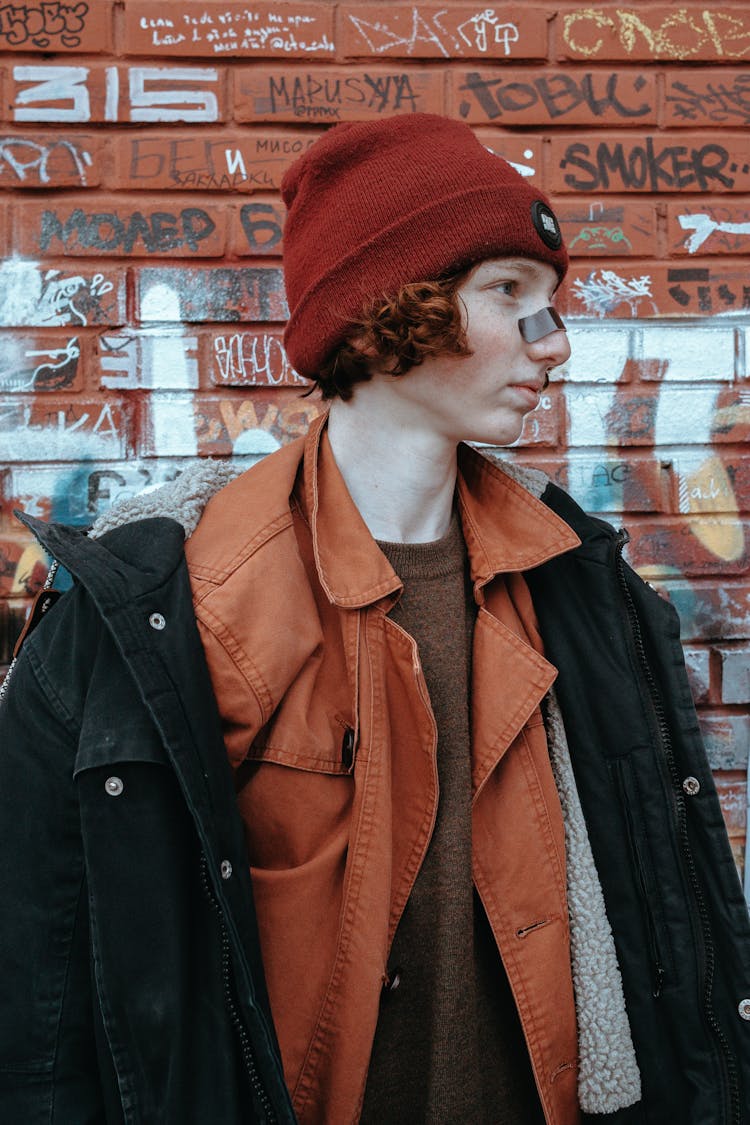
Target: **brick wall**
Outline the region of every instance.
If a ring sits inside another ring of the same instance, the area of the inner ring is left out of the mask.
[[[681,614],[690,675],[738,861],[744,852],[750,691],[750,616],[747,542],[750,460],[745,451],[750,421],[750,142],[750,15],[745,4],[630,5],[338,4],[114,0],[0,2],[0,459],[0,663],[4,665],[45,562],[9,516],[14,505],[49,518],[86,524],[117,498],[176,475],[187,458],[208,454],[255,459],[301,432],[319,409],[287,361],[279,338],[286,311],[280,268],[283,215],[278,189],[285,167],[330,124],[427,109],[468,121],[485,143],[552,195],[574,260],[562,299],[574,355],[529,420],[516,457],[544,468],[588,508],[629,527],[631,561],[644,575],[664,583]]]

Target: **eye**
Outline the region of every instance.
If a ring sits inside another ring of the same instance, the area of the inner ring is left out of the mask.
[[[492,288],[499,291],[505,295],[510,296],[514,296],[517,292],[519,283],[515,280],[501,281],[493,285]]]

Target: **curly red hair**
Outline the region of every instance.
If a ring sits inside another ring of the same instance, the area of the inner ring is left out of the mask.
[[[356,384],[371,379],[374,369],[384,369],[394,376],[402,376],[429,358],[444,355],[466,356],[471,354],[467,341],[458,289],[469,270],[461,270],[434,281],[405,284],[394,296],[383,296],[373,299],[357,320],[350,323],[346,342],[331,356],[315,379],[324,399],[340,398],[349,402]]]

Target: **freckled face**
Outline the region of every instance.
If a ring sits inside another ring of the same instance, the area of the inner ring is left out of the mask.
[[[499,258],[482,261],[467,277],[456,292],[462,304],[468,344],[473,354],[465,357],[443,356],[426,361],[402,377],[387,377],[403,407],[405,424],[432,431],[452,442],[470,441],[506,446],[520,437],[524,416],[538,406],[547,370],[566,361],[571,353],[566,332],[560,329],[530,344],[521,337],[518,320],[552,304],[559,277],[550,264],[525,258]]]

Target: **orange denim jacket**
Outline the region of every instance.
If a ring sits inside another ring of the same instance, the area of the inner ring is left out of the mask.
[[[336,465],[321,417],[306,436],[271,455],[216,494],[186,548],[198,624],[218,702],[244,823],[268,988],[288,1085],[301,1125],[345,1125],[358,1120],[391,940],[428,847],[437,809],[436,729],[414,641],[387,615],[403,586],[363,523]],[[464,445],[459,450],[458,503],[478,609],[474,638],[471,711],[473,874],[515,997],[548,1125],[578,1125],[577,1033],[570,960],[562,815],[548,755],[540,704],[557,673],[544,657],[523,572],[579,544],[570,528],[498,466]]]

